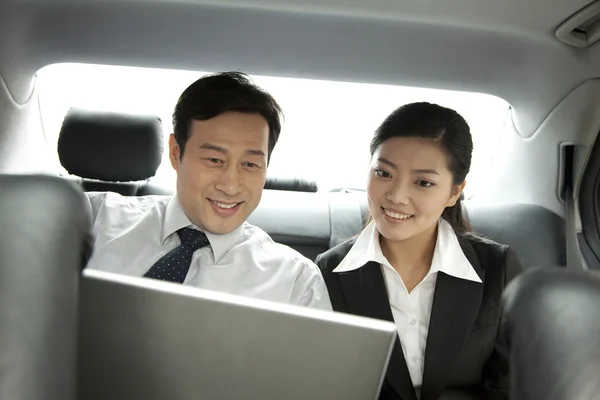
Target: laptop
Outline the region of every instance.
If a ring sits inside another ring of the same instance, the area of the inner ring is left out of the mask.
[[[396,335],[396,328],[393,323],[333,312],[310,309],[204,290],[151,279],[135,278],[92,270],[84,270],[80,290],[79,363],[78,400],[108,399],[183,400],[309,400],[327,399],[364,400],[378,397]]]

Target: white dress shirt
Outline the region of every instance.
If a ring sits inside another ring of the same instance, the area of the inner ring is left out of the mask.
[[[314,263],[290,247],[276,243],[262,230],[248,223],[244,224],[229,234],[215,234],[205,232],[211,245],[194,252],[191,265],[183,284],[201,288],[267,300],[328,310],[332,310],[326,286],[320,271]],[[157,196],[127,197],[112,193],[87,193],[93,216],[94,250],[87,268],[138,277],[142,277],[161,257],[181,243],[176,231],[187,226],[195,228],[183,211],[176,196]]]
[[[390,306],[412,382],[415,388],[421,388],[423,374],[425,350],[436,282],[438,273],[444,273],[458,278],[482,283],[482,281],[462,251],[455,232],[447,221],[440,219],[438,223],[438,234],[431,267],[429,271],[421,282],[409,293],[400,276],[383,254],[380,246],[379,233],[374,222],[370,223],[363,231],[339,266],[333,272],[345,272],[357,269],[372,261],[380,263],[387,289]]]

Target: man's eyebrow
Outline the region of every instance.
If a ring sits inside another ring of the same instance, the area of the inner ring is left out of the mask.
[[[200,146],[201,149],[205,149],[212,150],[225,154],[229,153],[228,152],[226,149],[220,146],[208,143],[205,143]]]
[[[266,156],[266,155],[263,150],[257,149],[250,149],[245,152],[249,155],[253,155]]]
[[[227,149],[221,146],[209,143],[205,143],[200,146],[201,149],[204,149],[216,151],[224,154],[228,154],[229,153]],[[266,156],[265,152],[263,150],[259,149],[248,149],[245,154],[252,155]]]

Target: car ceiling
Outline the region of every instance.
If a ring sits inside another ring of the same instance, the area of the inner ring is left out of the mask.
[[[479,0],[307,0],[300,1],[294,0],[215,0],[211,1],[197,0],[195,3],[274,10],[285,10],[304,13],[353,16],[400,21],[408,21],[482,29],[509,32],[519,32],[534,36],[547,36],[553,32],[559,22],[589,3],[589,0],[532,0],[528,1],[516,0],[493,1]]]
[[[595,77],[600,63],[600,50],[595,46],[585,50],[572,48],[556,40],[553,35],[554,29],[566,18],[587,4],[589,0],[510,0],[506,1],[484,0],[345,0],[306,1],[284,0],[221,0],[217,1],[153,0],[70,1],[57,0],[4,0],[0,14],[0,74],[16,103],[25,103],[31,94],[33,74],[42,66],[59,62],[82,62],[215,71],[236,69],[256,74],[406,85],[489,93],[504,98],[513,106],[515,127],[522,136],[531,136],[562,98],[586,81]]]

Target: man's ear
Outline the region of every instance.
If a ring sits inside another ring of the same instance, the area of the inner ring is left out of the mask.
[[[458,185],[454,186],[452,193],[447,203],[446,207],[451,207],[455,205],[463,192],[464,189],[466,185],[466,180],[464,181]]]
[[[175,138],[174,134],[170,134],[169,139],[169,156],[171,164],[175,171],[178,171],[178,168],[181,160],[180,159],[180,148]]]

